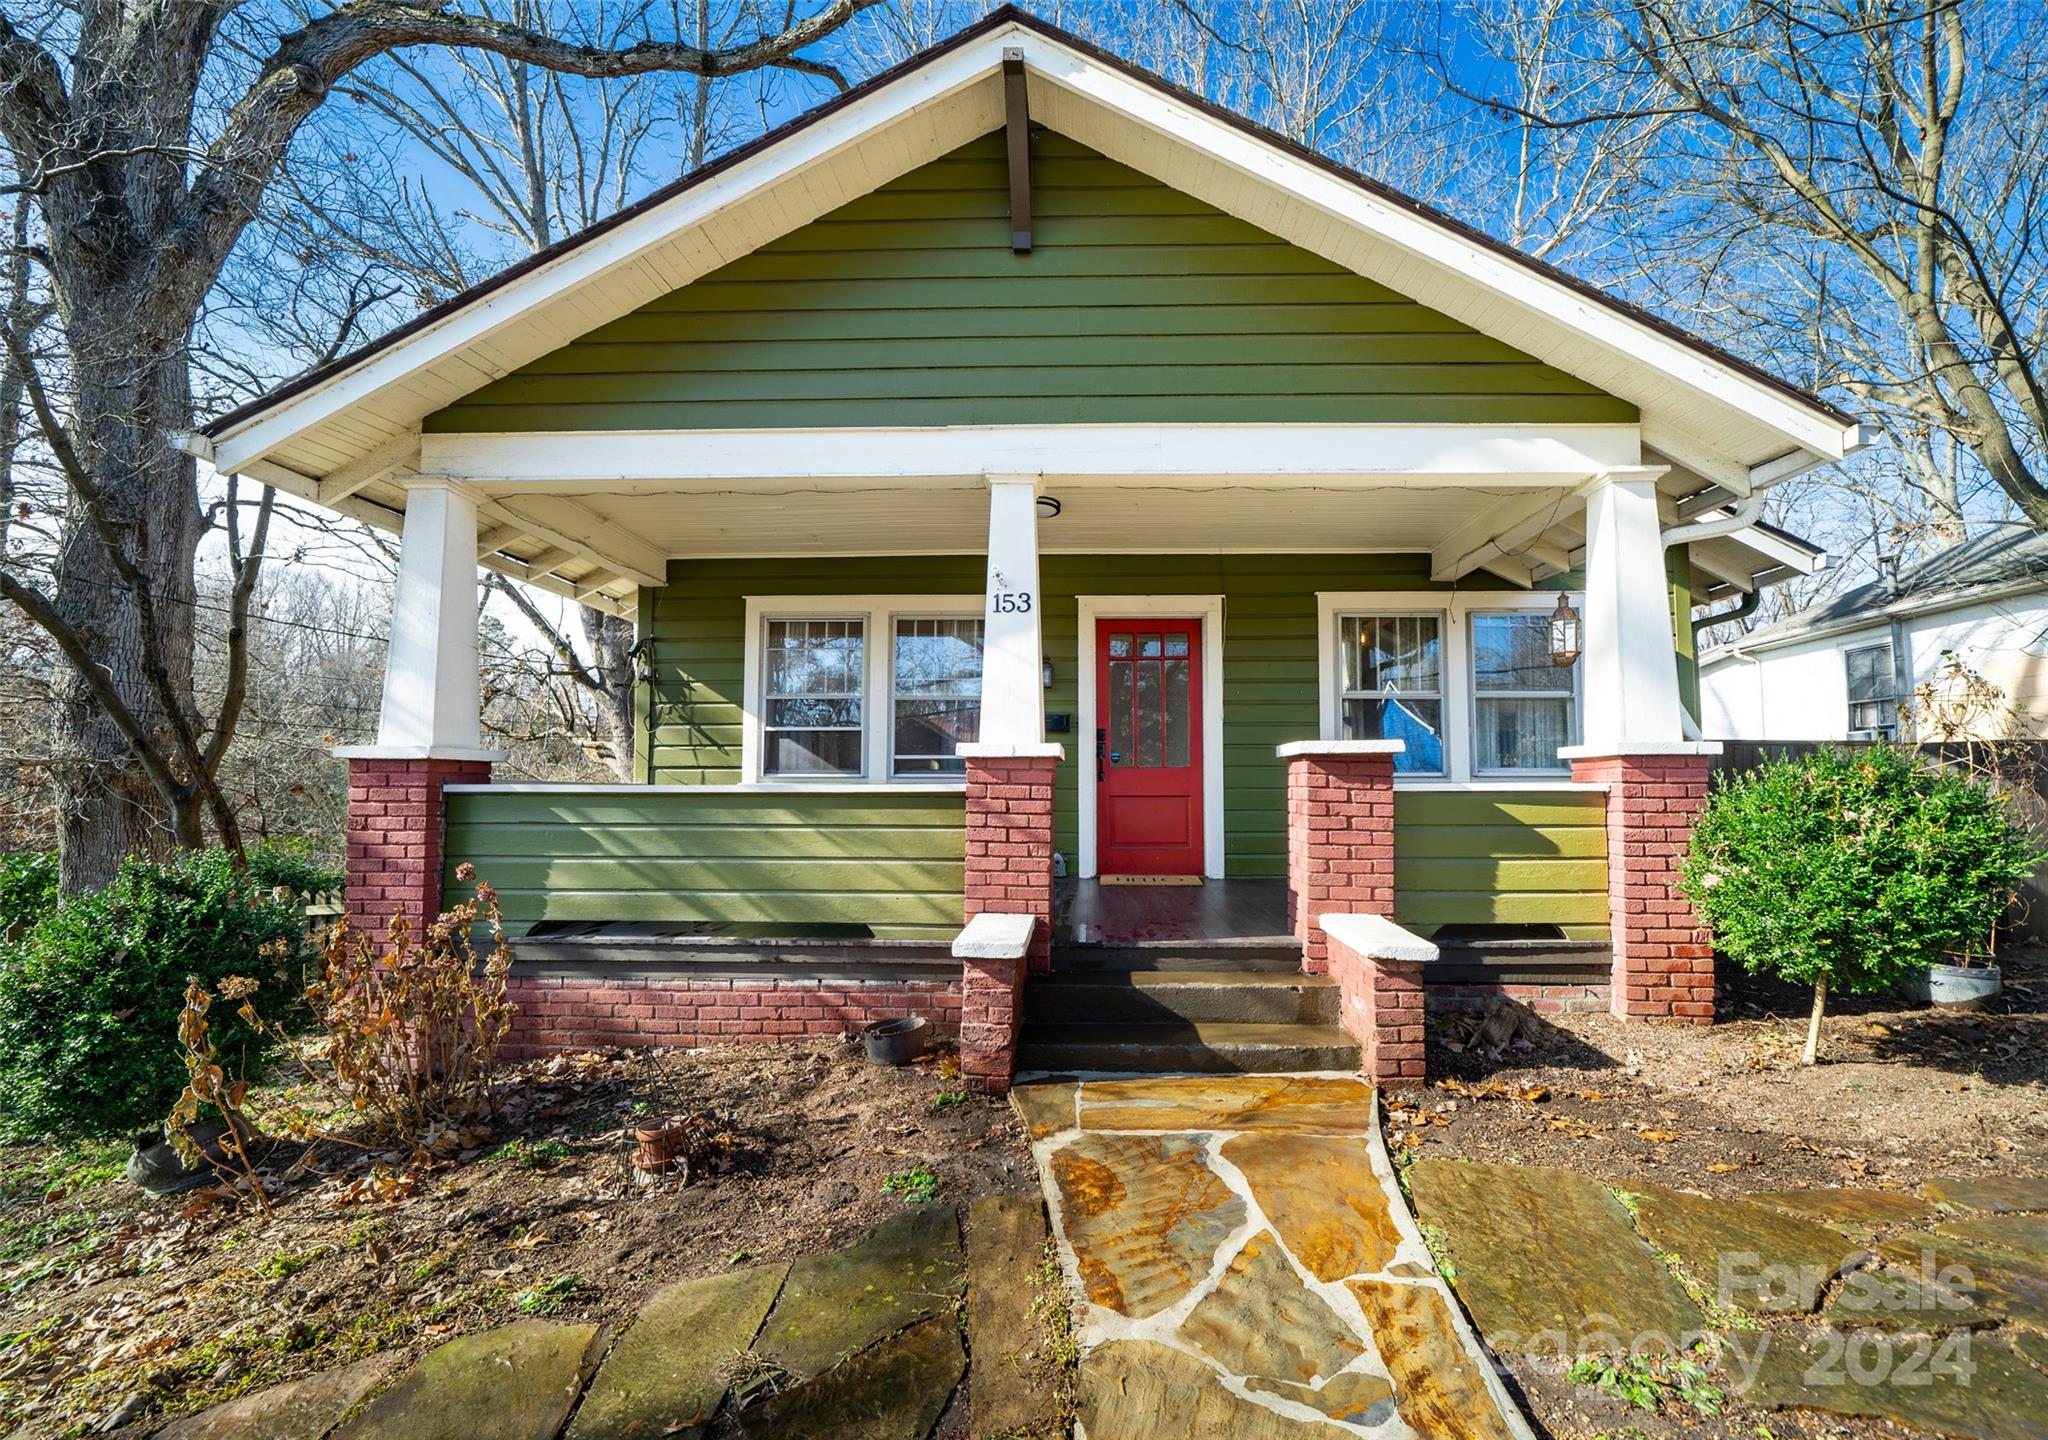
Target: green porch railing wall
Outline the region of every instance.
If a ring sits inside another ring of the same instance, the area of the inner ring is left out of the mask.
[[[749,933],[790,937],[820,926],[866,926],[877,939],[952,939],[964,922],[964,795],[958,790],[858,793],[592,786],[556,789],[501,787],[448,791],[445,892],[451,903],[467,894],[454,869],[466,861],[497,890],[509,933],[520,934],[542,921],[713,922]]]
[[[1604,793],[1596,791],[1536,790],[1452,791],[1397,791],[1395,797],[1395,921],[1426,936],[1446,924],[1546,924],[1559,926],[1568,940],[1604,940],[1610,936]]]

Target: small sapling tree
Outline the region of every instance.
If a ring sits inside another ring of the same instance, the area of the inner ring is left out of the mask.
[[[2018,886],[2048,855],[2008,814],[2008,797],[1969,775],[1936,771],[1905,749],[1881,745],[1851,751],[1829,748],[1792,760],[1773,762],[1718,785],[1693,833],[1682,871],[1682,889],[1714,934],[1717,948],[1748,970],[1811,986],[1814,999],[1803,1061],[1817,1061],[1821,1019],[1829,992],[1865,992],[1887,987],[1915,968],[1989,947],[1995,924]]]

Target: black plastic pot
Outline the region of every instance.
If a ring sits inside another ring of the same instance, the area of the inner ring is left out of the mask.
[[[887,1065],[903,1065],[925,1052],[930,1023],[922,1015],[875,1022],[865,1027],[863,1033],[868,1058],[873,1063]]]

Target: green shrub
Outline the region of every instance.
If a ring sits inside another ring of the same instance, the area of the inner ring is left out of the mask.
[[[58,880],[57,857],[53,851],[18,851],[0,855],[0,941],[22,929],[33,924],[56,905]]]
[[[1993,928],[2015,889],[2047,855],[2009,816],[2006,797],[1967,776],[1935,770],[1904,749],[1880,745],[1849,752],[1831,747],[1794,760],[1774,762],[1718,785],[1691,837],[1681,888],[1713,932],[1717,948],[1748,970],[1812,986],[1816,996],[1807,1059],[1815,1057],[1820,1017],[1828,991],[1865,992],[1893,984],[1914,968],[1988,949]]]
[[[180,1095],[186,1079],[178,1051],[178,1021],[188,975],[212,990],[228,975],[244,975],[289,990],[304,958],[303,910],[220,851],[193,852],[163,864],[130,859],[104,891],[71,899],[44,914],[16,943],[0,947],[0,1139],[116,1136],[158,1125]],[[230,1010],[216,1016],[215,1040],[228,1073],[256,1075],[269,1042]]]

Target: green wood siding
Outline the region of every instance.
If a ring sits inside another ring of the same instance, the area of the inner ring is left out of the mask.
[[[1604,794],[1596,792],[1522,793],[1503,791],[1398,791],[1395,800],[1395,920],[1425,935],[1448,923],[1554,924],[1571,939],[1604,939],[1609,937]]]
[[[1634,422],[1635,408],[1468,327],[1046,130],[1033,131],[1035,248],[1024,257],[1011,253],[1002,134],[990,134],[482,388],[426,420],[434,432],[1127,422]]]
[[[518,934],[539,921],[713,921],[786,937],[812,926],[863,925],[885,938],[949,939],[963,924],[964,798],[958,793],[856,795],[714,792],[680,787],[661,793],[593,788],[549,793],[509,791],[453,792],[448,797],[447,884],[460,894],[453,869],[466,860],[497,889],[509,928]]]

